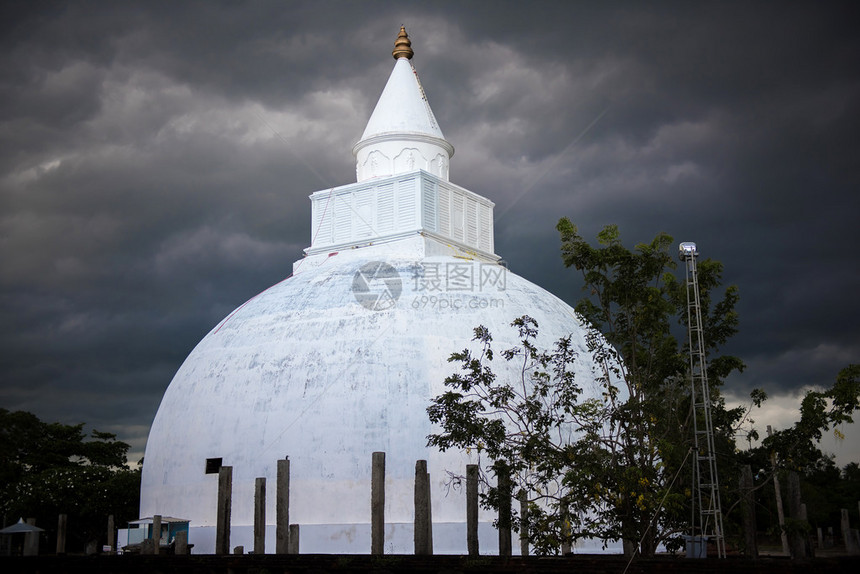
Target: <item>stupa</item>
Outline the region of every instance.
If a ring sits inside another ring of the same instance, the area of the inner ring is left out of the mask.
[[[537,345],[549,348],[558,338],[570,336],[582,359],[576,374],[588,393],[593,367],[587,356],[582,319],[562,300],[505,268],[494,251],[493,201],[449,182],[449,165],[455,150],[442,134],[411,61],[414,52],[402,27],[394,49],[395,66],[359,142],[353,147],[358,182],[311,193],[312,241],[290,276],[240,306],[213,328],[187,357],[167,389],[153,423],[146,448],[141,491],[141,516],[160,514],[188,518],[195,552],[212,553],[215,539],[217,476],[204,472],[208,459],[233,467],[232,525],[231,544],[252,548],[254,478],[265,477],[274,486],[277,460],[289,456],[291,468],[290,521],[301,525],[301,553],[369,553],[371,453],[386,452],[385,553],[412,553],[414,461],[427,459],[431,485],[434,553],[466,553],[465,492],[450,487],[448,471],[463,475],[466,464],[477,462],[476,454],[428,449],[426,437],[434,431],[425,412],[432,398],[444,391],[443,380],[458,367],[447,360],[451,353],[471,346],[475,326],[484,325],[492,331],[496,350],[519,344],[511,322],[524,314],[535,318],[541,327]],[[495,552],[498,544],[490,514],[480,514],[481,552]],[[269,487],[267,552],[274,552],[274,495]],[[498,376],[517,377],[516,366],[497,360],[494,369]]]

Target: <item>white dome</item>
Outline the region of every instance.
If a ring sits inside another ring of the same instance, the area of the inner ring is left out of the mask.
[[[160,514],[190,518],[192,527],[215,525],[217,476],[203,474],[206,458],[220,458],[233,469],[233,534],[240,525],[252,525],[254,480],[265,475],[269,482],[267,521],[273,525],[276,460],[288,455],[291,462],[291,522],[302,524],[302,552],[369,552],[371,453],[386,451],[386,552],[411,552],[412,507],[415,460],[428,459],[436,552],[465,552],[465,494],[461,491],[446,492],[446,470],[464,474],[466,463],[477,461],[464,453],[440,453],[425,446],[432,429],[426,411],[431,399],[444,391],[443,380],[459,366],[446,361],[452,352],[478,346],[471,341],[474,326],[483,325],[491,330],[497,351],[519,344],[511,320],[526,314],[536,319],[540,328],[538,346],[548,348],[556,340],[570,335],[583,360],[577,367],[580,382],[593,397],[593,379],[581,320],[567,304],[543,289],[488,261],[468,260],[441,243],[417,235],[399,242],[310,257],[297,264],[297,273],[244,304],[212,330],[190,354],[167,389],[149,434],[142,479],[141,516]],[[379,302],[380,310],[367,309],[380,287],[355,281],[358,270],[371,262],[383,262],[397,270],[390,293],[395,299]],[[494,369],[499,376],[517,377],[517,365],[509,365],[497,354]],[[191,532],[196,551],[211,552],[207,541]],[[495,543],[482,540],[482,550]],[[473,283],[465,290],[469,272]],[[440,283],[431,282],[437,271]]]

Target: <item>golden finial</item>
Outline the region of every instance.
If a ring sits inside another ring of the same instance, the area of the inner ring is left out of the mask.
[[[396,59],[403,57],[410,59],[413,57],[414,53],[411,47],[411,43],[405,30],[405,26],[401,26],[398,36],[395,42],[395,47],[392,53],[393,57]]]

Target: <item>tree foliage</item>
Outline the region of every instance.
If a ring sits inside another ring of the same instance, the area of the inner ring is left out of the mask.
[[[581,398],[582,390],[575,378],[573,368],[576,354],[569,338],[558,340],[551,352],[540,351],[533,345],[538,326],[534,319],[526,316],[515,319],[512,326],[518,329],[522,345],[501,352],[503,360],[516,362],[522,376],[516,381],[497,379],[490,366],[494,358],[491,333],[484,327],[476,327],[474,339],[482,348],[476,355],[468,349],[452,355],[449,360],[461,363],[461,371],[446,378],[447,391],[434,400],[428,410],[431,421],[440,425],[443,431],[428,437],[429,444],[444,450],[451,448],[472,448],[494,461],[494,471],[500,465],[513,476],[516,486],[529,494],[531,520],[537,527],[532,530],[531,542],[539,553],[554,553],[570,524],[574,524],[572,539],[605,535],[605,528],[593,513],[595,506],[588,488],[572,475],[576,470],[601,464],[604,453],[594,447],[602,436],[606,410],[604,401],[594,398]],[[493,486],[482,494],[485,507],[497,508],[501,493]],[[617,389],[608,388],[607,401],[614,402]]]
[[[818,447],[818,443],[825,432],[832,429],[838,434],[837,427],[844,423],[853,423],[853,412],[860,407],[860,365],[852,364],[840,370],[832,387],[824,389],[811,389],[806,392],[801,402],[799,420],[787,429],[777,431],[763,440],[762,447],[765,451],[776,453],[781,465],[787,469],[803,471],[808,467],[815,467],[823,456]]]
[[[801,402],[797,421],[788,428],[776,431],[762,441],[760,445],[738,453],[739,464],[748,464],[753,469],[759,484],[765,487],[759,499],[764,516],[759,521],[772,526],[769,530],[778,531],[774,502],[775,494],[771,486],[774,472],[784,485],[789,472],[798,472],[801,480],[802,499],[807,506],[810,526],[824,528],[840,524],[842,508],[852,508],[860,498],[860,466],[855,462],[849,463],[840,470],[836,465],[834,457],[821,451],[819,442],[826,431],[832,431],[837,438],[843,438],[839,429],[840,425],[853,422],[853,415],[860,406],[860,365],[851,364],[838,372],[836,379],[830,387],[821,386],[808,390]]]
[[[475,338],[483,348],[477,356],[466,350],[451,356],[463,369],[444,381],[449,390],[435,399],[427,413],[443,430],[429,437],[430,444],[443,448],[476,448],[493,460],[504,460],[512,468],[518,487],[528,493],[535,527],[528,534],[538,552],[555,552],[562,537],[623,540],[627,551],[637,544],[644,554],[652,554],[660,542],[671,544],[686,529],[689,518],[689,476],[681,473],[691,445],[687,341],[674,336],[686,323],[686,287],[672,273],[676,266],[669,252],[673,239],[662,233],[631,251],[622,245],[616,226],[606,226],[598,236],[599,247],[589,245],[566,218],[559,222],[564,263],[581,271],[587,296],[575,308],[591,324],[586,339],[592,362],[600,367],[594,377],[602,392],[600,397],[582,397],[582,381],[575,381],[570,340],[561,339],[551,351],[538,350],[532,345],[538,325],[526,316],[514,322],[520,333],[521,346],[504,352],[503,359],[522,361],[518,381],[498,381],[492,369],[492,335],[479,326]],[[716,404],[714,419],[719,449],[727,455],[733,452],[735,427],[744,418],[744,409],[727,410],[718,391],[726,376],[744,366],[738,358],[718,355],[719,349],[737,330],[737,288],[729,287],[718,297],[722,265],[705,259],[699,263],[699,281],[712,396]],[[493,508],[495,492],[490,488],[483,502]]]
[[[82,548],[90,540],[105,540],[107,515],[114,514],[117,525],[137,517],[140,485],[140,470],[127,467],[128,444],[117,440],[114,434],[93,430],[88,438],[84,433],[84,424],[66,425],[59,423],[45,423],[29,412],[0,409],[0,509],[8,522],[23,517],[35,517],[39,525],[55,537],[58,514],[68,514],[67,544],[69,549]]]
[[[568,219],[559,221],[564,264],[581,272],[586,295],[575,308],[586,321],[588,362],[596,367],[589,381],[576,380],[574,364],[579,359],[570,338],[560,340],[548,351],[535,347],[538,324],[527,315],[513,321],[521,342],[516,348],[501,351],[501,360],[518,363],[518,377],[496,377],[498,360],[491,333],[480,325],[474,332],[479,350],[464,349],[449,358],[461,368],[445,380],[446,391],[432,401],[427,413],[440,430],[428,437],[428,443],[441,449],[457,448],[475,451],[490,460],[487,469],[510,472],[514,488],[528,496],[531,523],[528,536],[537,553],[557,553],[562,543],[584,538],[624,541],[626,553],[637,547],[644,555],[652,554],[661,542],[671,549],[681,545],[681,535],[689,532],[693,469],[689,459],[693,444],[686,279],[677,277],[677,265],[670,253],[674,240],[664,232],[630,250],[622,244],[617,226],[606,226],[598,235],[597,247],[586,242]],[[696,261],[711,408],[726,537],[737,536],[738,477],[741,464],[753,464],[759,490],[772,484],[771,453],[776,453],[780,469],[803,471],[805,492],[816,505],[816,520],[834,511],[836,492],[855,497],[858,468],[849,464],[841,473],[817,447],[823,433],[849,421],[860,404],[860,365],[851,365],[840,372],[832,388],[809,390],[802,401],[798,423],[765,439],[760,447],[739,451],[734,440],[743,426],[751,443],[759,438],[748,413],[768,397],[764,391],[753,390],[749,406],[727,408],[720,389],[728,376],[745,368],[739,357],[721,354],[721,348],[738,330],[737,287],[722,288],[722,263],[708,259]],[[503,494],[486,480],[482,504],[497,511]],[[583,393],[583,385],[594,383],[601,389],[597,396]]]
[[[618,513],[626,543],[642,543],[642,552],[651,553],[659,542],[678,544],[677,536],[688,527],[687,507],[692,478],[684,465],[692,445],[689,372],[689,345],[686,333],[688,318],[686,280],[675,277],[676,262],[672,255],[673,237],[660,232],[650,243],[639,243],[632,251],[623,246],[617,226],[606,226],[598,235],[598,247],[591,246],[578,232],[576,226],[565,218],[558,223],[565,265],[581,271],[588,296],[575,306],[607,339],[622,365],[621,377],[629,398],[612,416],[623,430],[623,439],[612,448],[620,455],[612,471],[632,478],[622,485],[624,502]],[[698,281],[716,447],[725,487],[738,475],[730,465],[735,448],[734,436],[746,414],[746,408],[727,409],[719,391],[728,375],[745,367],[739,358],[720,354],[721,347],[737,332],[738,315],[735,309],[740,294],[734,285],[721,290],[723,265],[708,258],[697,261]],[[654,528],[648,526],[664,497],[667,503]],[[636,488],[635,480],[647,479],[647,488]],[[752,399],[760,404],[765,395],[757,390]]]

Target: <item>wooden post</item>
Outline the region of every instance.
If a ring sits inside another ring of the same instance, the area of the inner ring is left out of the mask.
[[[107,544],[110,548],[110,553],[112,554],[116,552],[116,535],[115,520],[114,515],[108,515],[107,534]]]
[[[288,458],[277,461],[276,496],[276,554],[289,554],[290,545],[289,501],[290,491],[290,462]]]
[[[429,484],[427,480],[427,460],[417,460],[415,470],[414,495],[414,551],[415,555],[430,555],[430,544],[428,539],[428,535],[430,531],[428,511],[429,505]]]
[[[254,554],[260,555],[265,554],[266,510],[266,477],[257,477],[255,480],[255,495],[254,500],[255,504],[254,511]]]
[[[216,526],[216,536],[215,553],[219,555],[230,555],[230,535],[231,513],[232,491],[232,466],[223,466],[219,469],[218,480],[218,492]]]
[[[160,554],[161,533],[161,529],[162,515],[153,515],[152,534],[152,538],[154,542],[153,552],[154,556]]]
[[[780,484],[778,477],[778,470],[775,452],[771,452],[770,457],[773,473],[774,487],[778,520],[783,553],[790,556],[790,551],[788,539],[785,529],[785,520]],[[767,432],[768,436],[772,436],[772,429],[771,425],[767,425]]]
[[[384,528],[385,522],[384,518],[385,498],[385,452],[373,452],[372,458],[371,499],[371,555],[380,555],[384,553]]]
[[[288,554],[299,554],[300,548],[300,524],[290,524],[289,527],[289,541]]]
[[[499,556],[508,557],[512,556],[511,515],[511,491],[510,472],[505,461],[497,461],[495,466],[497,477],[497,486],[499,493],[499,516],[498,520],[499,540]]]
[[[56,552],[58,555],[65,554],[66,550],[66,540],[67,518],[67,514],[60,514],[58,518],[57,537]]]
[[[528,503],[528,493],[524,490],[520,490],[518,497],[520,505],[520,550],[523,557],[529,556],[529,537],[530,527]]]
[[[466,508],[467,530],[467,545],[469,557],[477,557],[479,553],[478,522],[478,491],[479,469],[478,465],[471,464],[466,466]]]

